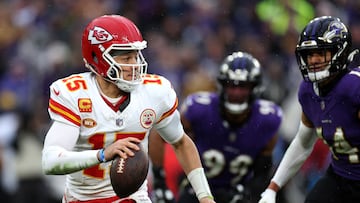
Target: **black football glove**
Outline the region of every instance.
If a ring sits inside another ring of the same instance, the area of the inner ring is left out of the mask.
[[[245,196],[244,197],[245,193],[244,195],[245,189],[244,191],[244,186],[240,184],[238,184],[233,191],[233,196],[230,202],[231,203],[240,203],[244,202]]]
[[[212,191],[215,199],[216,199],[216,202],[223,203],[244,203],[245,193],[244,195],[245,190],[243,185],[239,184],[234,187],[230,188],[229,187],[223,188],[217,188]]]
[[[161,168],[157,167],[153,167],[153,173],[154,177],[153,186],[155,202],[158,203],[175,203],[175,199],[173,194],[171,190],[169,190],[166,184],[165,179],[165,171]]]

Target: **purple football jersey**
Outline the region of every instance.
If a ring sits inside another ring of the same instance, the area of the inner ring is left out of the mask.
[[[277,132],[280,126],[282,117],[282,112],[279,106],[269,101],[263,100],[256,100],[251,107],[251,114],[248,120],[242,126],[230,126],[223,118],[220,112],[219,95],[215,93],[204,92],[189,95],[184,103],[185,116],[191,124],[194,135],[195,143],[199,151],[201,158],[209,183],[212,188],[225,188],[244,182],[252,173],[251,168],[255,159]]]
[[[319,137],[329,146],[332,153],[332,157],[331,164],[336,174],[349,179],[360,180],[360,161],[359,157],[360,141],[360,120],[358,119],[360,107],[360,69],[355,68],[338,81],[331,92],[326,95],[327,96],[320,97],[316,94],[312,83],[303,82],[300,87],[298,95],[301,106],[304,113],[307,117],[315,126],[317,136]]]

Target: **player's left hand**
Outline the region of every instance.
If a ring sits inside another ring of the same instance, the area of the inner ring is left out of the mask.
[[[105,160],[111,160],[117,155],[124,159],[128,159],[127,158],[135,155],[134,152],[140,149],[138,146],[138,145],[141,141],[140,139],[133,137],[129,137],[121,139],[120,139],[114,142],[110,145],[105,148],[104,152]]]

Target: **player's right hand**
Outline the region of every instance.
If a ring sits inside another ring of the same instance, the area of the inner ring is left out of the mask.
[[[261,195],[262,198],[260,199],[258,203],[276,203],[276,192],[274,190],[270,189],[266,189]]]

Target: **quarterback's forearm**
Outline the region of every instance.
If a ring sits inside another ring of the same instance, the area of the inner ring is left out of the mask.
[[[186,173],[187,177],[195,192],[197,197],[199,200],[203,198],[208,197],[213,198],[205,175],[204,169],[202,167],[199,155],[196,147],[192,140],[185,134],[184,134],[183,138],[175,144],[173,144],[177,158],[182,166],[185,173]]]
[[[97,157],[98,150],[90,150],[78,152],[68,151],[63,148],[56,146],[50,146],[43,149],[42,165],[44,173],[48,175],[60,175],[72,173],[92,166],[100,163]]]
[[[47,134],[45,139],[42,157],[42,165],[44,173],[53,175],[66,174],[78,171],[91,166],[95,165],[99,163],[97,156],[98,150],[90,150],[79,152],[71,151],[73,148],[77,140],[79,135],[79,131],[78,127],[61,122],[55,121],[51,126]]]
[[[307,127],[301,123],[298,130],[297,134],[292,142],[288,148],[275,174],[269,187],[273,186],[274,187],[274,183],[280,188],[292,178],[299,169],[310,154],[317,138],[316,136],[312,134],[312,128]]]
[[[186,175],[187,174],[193,169],[202,167],[201,164],[199,155],[195,145],[190,138],[186,135],[184,135],[177,143],[173,144],[174,149],[178,160],[183,168],[183,169]]]

